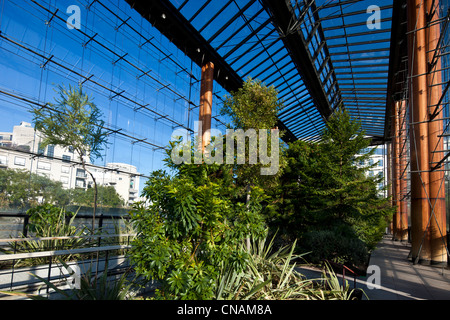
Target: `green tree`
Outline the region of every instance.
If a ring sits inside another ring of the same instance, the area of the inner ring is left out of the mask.
[[[44,203],[51,203],[60,206],[66,206],[69,202],[69,192],[63,188],[61,182],[55,181],[43,176],[25,170],[5,169],[0,169],[0,202],[2,207],[10,207],[24,209],[38,204],[39,202]]]
[[[283,108],[283,104],[278,98],[278,94],[276,90],[273,86],[267,87],[261,81],[248,78],[240,89],[226,96],[220,112],[222,116],[226,116],[231,119],[231,123],[227,124],[227,128],[247,130],[255,129],[257,140],[262,130],[266,131],[277,127],[277,116],[279,111]],[[245,164],[238,164],[234,168],[237,178],[237,184],[243,188],[247,194],[251,186],[256,185],[260,187],[272,187],[277,184],[277,179],[280,175],[284,166],[281,149],[273,151],[278,152],[279,168],[275,175],[261,175],[261,167],[268,166],[263,164],[259,161],[255,164],[249,164],[249,157],[252,151],[249,148],[249,143],[246,138],[245,156]],[[268,139],[267,152],[271,155],[272,149],[270,135],[272,135],[269,130]]]
[[[260,213],[261,208],[262,190],[258,188],[252,189],[252,200],[247,205],[236,198],[236,190],[229,166],[225,164],[198,165],[184,164],[175,165],[168,156],[166,162],[169,168],[174,171],[172,176],[163,171],[156,171],[152,173],[143,190],[143,195],[150,201],[147,208],[142,205],[136,205],[130,213],[138,235],[133,241],[130,256],[137,272],[150,279],[156,279],[162,286],[158,296],[169,299],[210,299],[214,296],[215,288],[222,270],[227,266],[239,271],[244,268],[247,254],[242,248],[243,239],[252,236],[256,238],[264,234],[264,223]],[[171,142],[172,147],[176,144]]]
[[[338,108],[329,120],[320,145],[320,157],[323,172],[319,194],[324,201],[324,207],[326,211],[323,215],[325,223],[331,219],[353,226],[359,237],[371,246],[380,239],[369,239],[373,228],[384,229],[386,218],[392,212],[387,199],[379,195],[377,187],[382,181],[382,176],[369,176],[368,172],[378,164],[367,164],[374,152],[374,147],[367,152],[363,152],[370,146],[370,140],[365,137],[365,133],[361,128],[361,124],[357,119],[352,119],[349,113],[344,108]],[[366,226],[363,228],[356,227],[362,225]]]
[[[346,259],[350,259],[351,254],[373,248],[380,239],[386,226],[386,218],[393,213],[388,199],[382,197],[377,189],[378,184],[382,181],[382,177],[368,175],[368,171],[377,164],[365,165],[375,150],[364,153],[371,143],[367,140],[359,122],[351,117],[343,108],[337,108],[328,121],[320,143],[310,143],[299,141],[291,143],[285,153],[287,165],[281,178],[280,187],[270,191],[272,197],[277,197],[281,200],[265,211],[272,226],[284,230],[288,241],[301,237],[303,245],[307,246],[304,250],[322,251],[321,258],[333,258],[325,255],[339,254]],[[358,257],[364,256],[358,253]]]
[[[276,173],[272,175],[261,175],[261,168],[268,166],[259,160],[255,163],[250,163],[250,156],[258,151],[250,149],[250,139],[245,139],[245,164],[234,164],[233,169],[236,179],[236,185],[240,193],[246,197],[246,203],[251,202],[251,189],[255,187],[262,188],[267,194],[273,188],[277,187],[282,172],[285,165],[282,150],[279,146],[279,140],[276,145],[272,145],[271,133],[270,129],[276,128],[278,112],[283,108],[283,104],[278,98],[278,94],[276,90],[273,86],[267,87],[261,81],[248,78],[241,88],[227,96],[222,106],[221,113],[223,116],[227,116],[232,120],[226,127],[237,130],[241,129],[246,132],[250,130],[255,130],[255,139],[258,140],[259,153],[261,155],[262,148],[267,148],[267,154],[275,155],[278,160],[278,167]],[[263,131],[266,132],[269,130],[267,146],[261,145],[259,139]],[[277,200],[268,198],[265,200],[269,203]],[[250,239],[246,239],[248,249],[250,246]]]
[[[97,183],[95,177],[87,168],[87,156],[92,160],[101,157],[101,152],[107,141],[107,132],[103,129],[104,122],[101,118],[102,114],[99,108],[92,102],[92,98],[83,92],[82,87],[74,88],[70,85],[68,90],[63,86],[58,86],[56,91],[59,97],[55,98],[55,103],[48,103],[48,107],[40,108],[33,108],[32,112],[34,116],[33,120],[36,130],[40,131],[44,136],[40,146],[44,148],[49,145],[57,145],[67,148],[71,147],[76,152],[85,171],[89,173],[94,183],[94,204],[92,226],[93,232],[95,224],[95,216],[97,204]]]
[[[119,207],[124,205],[124,201],[117,192],[113,186],[105,186],[99,185],[97,188],[97,205],[105,207]],[[95,194],[94,188],[90,188],[86,189],[76,188],[71,191],[72,198],[71,201],[73,204],[90,206],[94,206]]]

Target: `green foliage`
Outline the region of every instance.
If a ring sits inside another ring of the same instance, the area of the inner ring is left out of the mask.
[[[58,86],[57,92],[59,97],[55,98],[56,104],[48,103],[48,107],[42,108],[33,108],[31,112],[33,113],[33,120],[36,129],[43,135],[41,144],[41,148],[45,148],[48,145],[57,145],[68,148],[71,147],[77,153],[82,166],[86,172],[88,172],[94,183],[94,200],[92,226],[92,231],[94,231],[97,202],[97,185],[95,176],[86,168],[86,157],[90,157],[91,161],[101,156],[101,152],[106,144],[108,133],[104,128],[104,122],[101,118],[102,114],[99,108],[93,103],[91,98],[83,92],[81,84],[78,88],[74,88],[70,85],[68,90],[63,86]]]
[[[279,176],[281,175],[284,165],[284,161],[282,157],[282,146],[276,150],[272,150],[279,146],[272,146],[272,132],[268,129],[273,129],[277,127],[277,114],[283,108],[283,104],[278,98],[276,89],[272,86],[266,87],[261,81],[248,78],[244,83],[237,91],[226,97],[221,109],[221,115],[231,117],[231,123],[227,124],[227,128],[247,130],[255,130],[255,139],[259,139],[261,130],[268,132],[267,137],[267,154],[278,153],[279,165],[278,171],[273,175],[261,175],[261,167],[268,167],[259,161],[255,164],[249,164],[250,151],[248,138],[245,142],[245,163],[234,166],[234,170],[236,177],[236,184],[243,189],[244,194],[249,185],[256,185],[264,189],[268,189],[277,185]],[[259,144],[260,149],[262,144]]]
[[[94,188],[88,188],[87,190],[81,189],[64,189],[61,182],[52,180],[46,177],[25,170],[9,169],[0,169],[0,206],[4,208],[9,208],[26,209],[37,205],[40,203],[47,203],[55,205],[59,207],[65,207],[69,205],[77,205],[94,206]],[[123,207],[124,201],[112,186],[98,186],[98,205],[105,207]]]
[[[59,97],[54,99],[56,103],[48,103],[49,108],[34,108],[32,112],[34,116],[33,120],[36,129],[44,135],[40,146],[44,148],[49,145],[58,145],[64,147],[73,147],[80,157],[89,156],[92,160],[101,156],[101,152],[107,140],[107,133],[103,128],[104,122],[101,118],[102,114],[99,108],[93,103],[91,98],[83,92],[82,87],[75,88],[71,86],[67,89],[63,86],[58,86],[56,91]]]
[[[58,236],[65,235],[65,233],[71,233],[75,228],[72,224],[75,214],[50,204],[43,204],[32,208],[27,211],[27,215],[29,216],[28,231],[36,237]]]
[[[237,129],[271,129],[275,127],[277,122],[277,114],[282,109],[283,105],[278,99],[276,90],[273,86],[267,87],[261,83],[261,81],[248,78],[244,83],[242,88],[239,88],[237,92],[232,92],[232,95],[226,97],[220,114],[229,116],[233,122],[227,126]]]
[[[69,197],[67,192],[63,188],[61,182],[53,181],[46,177],[35,174],[25,170],[7,169],[0,169],[0,206],[4,208],[9,208],[7,207],[24,209],[32,206],[38,204],[38,200],[53,203],[62,206],[69,204]]]
[[[101,186],[97,186],[98,194],[98,200],[97,205],[105,207],[120,207],[124,205],[124,201],[113,186],[103,186],[99,185]],[[85,206],[94,206],[94,188],[90,188],[86,189],[77,188],[70,191],[71,197],[71,203],[73,204]]]
[[[280,187],[270,191],[269,196],[277,199],[266,208],[265,212],[271,225],[285,233],[284,240],[288,242],[301,237],[300,245],[306,250],[315,249],[321,259],[336,259],[341,261],[350,260],[354,261],[362,259],[350,256],[348,252],[355,249],[360,257],[363,251],[359,243],[363,243],[367,250],[371,250],[381,238],[392,210],[388,200],[379,194],[377,186],[383,177],[371,177],[367,173],[375,165],[363,165],[373,153],[374,149],[367,153],[359,153],[370,145],[370,141],[365,138],[359,122],[350,118],[349,114],[342,108],[338,108],[329,120],[320,143],[310,143],[299,141],[291,143],[285,153],[287,165],[281,178]],[[317,246],[325,237],[334,242],[335,249]]]
[[[327,265],[322,277],[317,279],[306,279],[297,269],[297,261],[301,259],[303,255],[295,255],[296,241],[287,246],[274,248],[275,236],[269,241],[266,237],[253,241],[248,253],[249,257],[246,270],[238,271],[224,267],[219,278],[215,298],[221,300],[245,300],[250,299],[273,300],[351,300],[353,290],[349,289],[348,284],[340,285],[337,277]]]
[[[367,263],[368,255],[368,250],[366,244],[361,240],[354,236],[346,234],[336,228],[332,230],[314,230],[307,233],[304,237],[304,249],[311,252],[308,256],[308,261],[314,263],[319,263],[325,259],[342,264],[349,264],[359,266],[363,265]]]
[[[30,240],[8,243],[13,250],[1,250],[10,253],[17,253],[36,252],[50,250],[58,250],[70,248],[73,249],[83,247],[88,243],[88,239],[82,237],[87,235],[87,230],[84,226],[77,228],[73,224],[76,214],[50,204],[44,204],[32,208],[27,211],[29,218],[28,230],[29,232],[28,237],[47,238],[53,238],[44,240]],[[35,258],[31,259],[26,259],[22,261],[16,261],[16,266],[27,265],[31,264],[35,265],[48,263],[48,258]],[[73,258],[72,255],[66,255],[61,258],[67,261]],[[68,236],[74,236],[69,239],[54,239],[57,237],[66,237]]]
[[[167,158],[168,166],[174,170],[173,177],[162,171],[156,171],[152,173],[142,193],[150,202],[148,208],[137,204],[130,213],[138,236],[133,240],[130,256],[137,272],[149,279],[157,279],[162,286],[158,293],[159,298],[174,299],[209,299],[213,297],[220,266],[225,263],[237,270],[243,269],[248,256],[240,247],[246,237],[262,235],[264,231],[264,224],[260,213],[263,196],[261,188],[251,188],[251,201],[246,204],[238,200],[232,177],[232,172],[227,165],[175,165]]]

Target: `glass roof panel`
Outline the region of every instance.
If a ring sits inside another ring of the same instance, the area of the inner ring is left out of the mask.
[[[317,0],[313,1],[291,0],[289,10],[294,15],[291,20],[293,28],[290,32],[297,32],[310,55],[310,60],[303,63],[311,63],[323,88],[324,94],[331,107],[335,107],[341,102],[354,112],[354,116],[362,116],[367,108],[378,106],[376,119],[364,119],[364,129],[379,133],[384,130],[384,110],[388,81],[391,19],[393,0],[380,0],[375,3],[371,0],[352,1],[346,0]],[[265,0],[227,0],[218,5],[216,1],[204,0],[170,0],[176,7],[181,8],[181,12],[229,65],[234,69],[243,80],[248,77],[261,79],[266,85],[274,85],[279,92],[279,97],[288,105],[279,115],[300,139],[303,132],[310,137],[318,135],[324,124],[322,116],[314,102],[309,84],[306,88],[299,70],[303,68],[294,64],[291,48],[287,48],[283,36],[284,30],[280,30],[269,17],[273,13],[265,5]],[[307,132],[306,127],[314,132]]]

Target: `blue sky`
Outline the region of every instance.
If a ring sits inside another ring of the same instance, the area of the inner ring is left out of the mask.
[[[148,175],[151,171],[161,168],[164,153],[151,145],[135,141],[142,138],[156,146],[167,146],[171,133],[180,124],[190,128],[198,118],[199,83],[200,69],[193,65],[193,79],[181,67],[191,70],[191,61],[177,49],[124,1],[105,2],[113,13],[109,12],[100,3],[94,3],[89,10],[85,7],[91,2],[67,0],[30,2],[1,0],[0,20],[2,36],[19,43],[30,50],[24,49],[8,40],[0,38],[0,90],[42,103],[53,101],[55,85],[76,85],[85,79],[80,74],[96,82],[85,81],[83,88],[94,97],[94,101],[102,111],[108,128],[119,129],[136,140],[119,135],[111,136],[103,161],[97,159],[96,164],[105,164],[109,162],[122,162],[135,165],[140,173]],[[0,94],[0,103],[3,117],[0,117],[0,131],[12,131],[12,127],[23,121],[31,122],[30,105]],[[65,20],[71,15],[66,12],[67,7],[74,4],[81,8],[81,30],[68,30]],[[225,93],[216,83],[214,92],[222,97]],[[181,97],[189,97],[195,107],[189,113],[189,102]],[[93,34],[95,40],[83,46]],[[48,63],[40,55],[53,58]],[[218,98],[213,113],[218,112]],[[129,17],[127,24],[117,28]],[[125,55],[126,61],[118,58]],[[44,22],[51,20],[49,26]],[[122,94],[118,97],[114,92]]]

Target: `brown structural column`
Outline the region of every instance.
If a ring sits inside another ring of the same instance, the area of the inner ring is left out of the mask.
[[[393,198],[392,185],[393,181],[392,176],[392,169],[391,171],[392,165],[392,161],[391,163],[392,155],[391,157],[392,151],[391,151],[393,143],[392,142],[386,145],[386,147],[387,153],[386,151],[387,161],[387,177],[388,191],[387,189],[388,194],[387,194],[389,199]],[[393,234],[393,227],[392,220],[391,220],[388,226],[389,232]]]
[[[428,263],[431,259],[429,235],[426,231],[430,213],[430,208],[428,200],[429,178],[428,124],[427,95],[427,79],[426,74],[427,70],[426,49],[426,33],[424,29],[426,25],[424,0],[408,0],[407,4],[408,18],[408,53],[410,84],[409,92],[410,96],[409,104],[410,106],[410,157],[411,179],[411,251],[413,261]]]
[[[393,171],[393,199],[396,210],[394,214],[393,221],[393,225],[394,229],[393,236],[394,240],[401,240],[401,229],[400,208],[400,204],[399,200],[400,198],[399,169],[399,135],[398,116],[399,102],[395,101],[393,107],[392,119],[393,127],[393,137],[392,141],[393,147],[392,165]]]
[[[431,217],[430,224],[431,260],[432,263],[447,263],[446,240],[446,213],[444,172],[442,167],[430,172],[430,183],[429,190],[433,216]],[[442,111],[428,123],[429,138],[428,136],[431,166],[433,166],[445,155],[440,151],[444,150],[443,140],[440,136],[443,132],[443,128]],[[433,1],[427,0],[427,12],[430,16],[429,27],[427,30],[427,41],[428,63],[432,63],[433,57],[435,55],[440,35],[440,24],[435,22],[439,17],[439,1]],[[429,112],[433,112],[442,94],[441,81],[441,59],[436,55],[438,57],[435,65],[430,68],[428,75],[428,98]]]
[[[400,240],[408,240],[408,221],[407,192],[407,171],[406,173],[407,165],[407,161],[406,157],[407,147],[406,145],[407,141],[406,132],[407,134],[407,127],[406,110],[407,106],[405,100],[402,100],[399,104],[399,140],[399,192],[400,214]]]
[[[209,144],[211,139],[211,135],[210,131],[211,127],[212,97],[213,91],[214,65],[211,61],[202,66],[200,96],[199,124],[199,134],[202,140],[200,141],[202,153],[204,154],[205,146]]]

